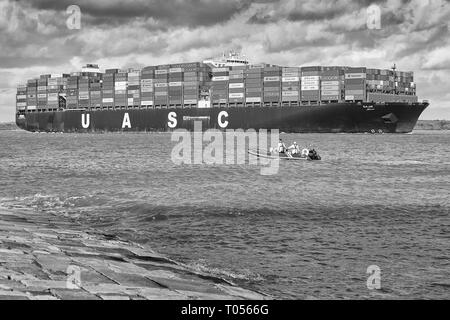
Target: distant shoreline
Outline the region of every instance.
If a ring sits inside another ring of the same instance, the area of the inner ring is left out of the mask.
[[[450,121],[448,120],[419,120],[416,125],[414,129],[415,130],[450,130]]]
[[[7,123],[0,123],[0,130],[14,130],[19,129],[15,123],[13,122],[9,122]]]
[[[415,130],[450,130],[450,120],[419,120],[416,125],[414,129]],[[16,125],[15,123],[11,122],[9,123],[0,123],[0,130],[14,130],[19,129]]]

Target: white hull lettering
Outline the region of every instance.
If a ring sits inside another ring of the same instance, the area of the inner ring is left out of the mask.
[[[82,114],[81,120],[82,128],[86,129],[89,128],[90,124],[90,114]]]
[[[177,124],[177,114],[174,112],[169,112],[168,116],[168,120],[169,120],[167,124],[168,124],[168,127],[173,129],[176,128]]]
[[[218,115],[218,123],[220,127],[221,128],[226,129],[229,123],[226,119],[226,121],[222,121],[222,119],[223,117],[228,118],[228,113],[225,111],[221,111]]]
[[[131,125],[130,118],[128,113],[125,113],[124,116],[122,125],[122,129],[127,128],[131,129]]]

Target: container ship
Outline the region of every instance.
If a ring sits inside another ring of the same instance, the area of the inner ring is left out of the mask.
[[[250,64],[246,58],[234,52],[221,57],[197,62],[150,66],[139,69],[107,69],[102,73],[96,64],[87,64],[81,71],[68,74],[44,74],[17,87],[16,122],[20,128],[35,132],[102,132],[125,131],[171,131],[177,129],[193,130],[195,121],[201,121],[203,129],[278,129],[282,132],[303,133],[407,133],[412,131],[420,115],[428,105],[427,101],[418,102],[413,72],[399,72],[395,66],[391,69],[372,69],[364,67],[321,66],[286,67],[269,64]]]

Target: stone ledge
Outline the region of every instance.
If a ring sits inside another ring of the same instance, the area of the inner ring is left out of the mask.
[[[63,217],[39,215],[33,212],[11,212],[0,208],[0,300],[52,300],[61,299],[94,300],[175,299],[212,299],[216,300],[247,299],[263,300],[271,297],[235,286],[225,280],[192,270],[144,246],[115,239],[90,230]]]

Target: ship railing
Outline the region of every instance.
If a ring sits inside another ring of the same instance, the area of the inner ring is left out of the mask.
[[[224,108],[228,106],[228,104],[226,103],[212,103],[213,108]]]
[[[229,103],[228,107],[229,105],[229,107],[238,108],[242,108],[244,107],[244,103],[240,102],[241,103]]]
[[[321,103],[318,101],[309,101],[309,100],[307,101],[303,100],[302,102],[301,100],[301,105],[304,106],[318,105]]]
[[[319,103],[322,104],[338,103],[340,101],[338,100],[323,100]]]
[[[245,107],[248,107],[257,108],[261,107],[261,103],[245,103]]]
[[[273,102],[275,101],[264,101],[263,103],[263,107],[275,107],[280,105],[280,102],[279,101]]]
[[[345,102],[350,103],[362,103],[366,101],[361,100],[345,100]]]
[[[57,108],[41,107],[36,109],[38,113],[39,112],[51,112],[59,110]]]
[[[282,106],[285,107],[298,107],[300,105],[299,101],[282,101]]]
[[[302,101],[302,105],[305,102],[306,102],[306,105],[311,106],[320,105],[320,101],[316,100],[310,100],[308,101]]]
[[[89,109],[86,108],[66,108],[65,111],[85,111]]]

